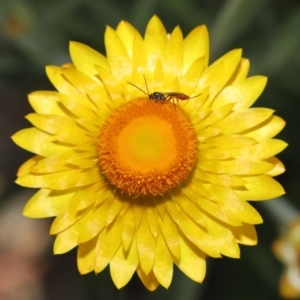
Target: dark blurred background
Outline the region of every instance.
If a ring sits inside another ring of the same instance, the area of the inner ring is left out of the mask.
[[[300,162],[298,133],[300,129],[300,29],[300,0],[294,0],[153,0],[0,0],[0,218],[0,300],[50,300],[71,299],[75,300],[114,299],[170,299],[174,300],[215,299],[245,299],[272,300],[281,299],[278,293],[278,282],[284,266],[273,256],[271,245],[288,223],[298,214],[300,193]],[[197,25],[206,24],[210,32],[211,48],[211,62],[233,48],[243,48],[243,56],[250,59],[252,75],[265,75],[269,78],[267,87],[255,106],[274,108],[277,114],[287,120],[287,126],[279,137],[291,144],[279,157],[285,164],[287,171],[277,179],[285,186],[287,196],[283,199],[275,200],[269,205],[254,204],[264,218],[264,224],[258,226],[259,244],[255,247],[241,247],[241,260],[230,259],[208,260],[208,274],[202,285],[192,282],[175,268],[174,279],[168,291],[161,288],[152,293],[148,292],[136,276],[125,289],[119,291],[114,287],[108,270],[96,275],[80,276],[76,268],[76,250],[61,256],[52,256],[52,238],[47,237],[51,220],[29,220],[21,216],[23,206],[33,192],[14,185],[15,174],[19,165],[32,155],[14,145],[9,137],[15,132],[29,126],[23,116],[32,111],[28,104],[27,94],[33,90],[53,89],[45,75],[45,65],[59,65],[69,61],[68,44],[70,40],[81,41],[105,54],[103,38],[106,25],[115,28],[122,19],[128,21],[143,34],[147,23],[153,14],[158,14],[169,33],[178,23],[185,35]],[[281,201],[289,212],[282,216],[276,212],[276,201]]]

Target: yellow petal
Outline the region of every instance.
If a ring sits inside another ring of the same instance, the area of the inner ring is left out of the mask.
[[[196,119],[195,130],[196,128],[197,133],[202,129],[203,129],[210,125],[214,124],[220,120],[221,120],[227,116],[228,115],[229,115],[232,110],[233,104],[227,104],[213,111],[209,110],[209,115],[204,117],[205,116],[199,116],[199,119]]]
[[[106,224],[108,225],[112,223],[119,214],[122,210],[124,215],[125,212],[126,213],[129,203],[123,201],[117,197],[115,197],[110,208],[106,213],[107,213]]]
[[[177,78],[178,74],[182,74],[183,56],[183,40],[182,33],[179,27],[177,26],[170,35],[170,37],[166,46],[164,64],[164,72],[166,75],[166,83],[165,81],[166,86],[169,86],[170,82],[174,79],[175,75]]]
[[[103,119],[101,122],[98,117],[97,123],[93,123],[89,120],[85,119],[78,119],[76,120],[76,124],[77,124],[85,130],[88,136],[96,139],[98,137],[99,131],[100,126],[103,124]]]
[[[69,97],[61,94],[60,93],[59,98],[61,102],[71,113],[75,115],[79,118],[85,119],[85,120],[91,122],[89,123],[97,124],[98,117],[97,116],[93,111],[91,108],[91,106],[90,102],[86,101],[84,104],[77,101],[72,97]]]
[[[213,108],[229,103],[235,103],[234,110],[237,110],[250,107],[257,99],[261,94],[265,87],[267,82],[267,78],[263,76],[254,76],[245,79],[237,83],[231,85],[224,88],[216,98],[213,103]]]
[[[239,82],[246,78],[248,74],[250,67],[250,62],[249,60],[245,58],[241,58],[241,59],[234,73],[228,82],[227,85],[231,85]]]
[[[82,210],[94,204],[98,205],[103,202],[109,197],[111,197],[112,192],[104,192],[105,190],[104,189],[106,184],[107,183],[102,180],[103,181],[97,181],[96,183],[85,188],[81,188],[74,192],[74,194],[71,199],[69,205],[73,207],[75,211],[76,210]]]
[[[94,270],[95,250],[96,245],[97,241],[97,237],[85,243],[80,243],[78,247],[77,256],[77,264],[80,274],[86,274]]]
[[[195,177],[204,182],[209,182],[215,185],[228,186],[232,187],[237,186],[244,186],[246,182],[244,179],[238,176],[231,175],[227,174],[215,174],[198,170],[194,173]]]
[[[270,140],[265,140],[255,145],[247,146],[241,149],[242,148],[230,150],[229,153],[232,157],[241,158],[243,159],[251,157],[251,159],[256,160],[260,159],[262,160],[273,156],[277,154],[283,150],[287,147],[287,143],[281,140],[273,139],[268,139]]]
[[[225,134],[229,134],[238,133],[256,126],[266,120],[272,115],[274,111],[270,109],[262,108],[250,108],[252,109],[239,110],[232,113],[219,122],[214,125],[216,127]]]
[[[117,288],[119,289],[126,285],[129,281],[133,275],[136,270],[139,260],[136,246],[136,242],[132,242],[131,246],[127,252],[125,253],[123,248],[124,247],[120,246],[116,254],[113,258],[110,263],[110,272],[112,279],[114,282]]]
[[[107,219],[106,218],[106,213],[109,209],[111,206],[113,201],[113,197],[108,194],[110,193],[106,193],[101,196],[99,195],[102,199],[102,203],[94,207],[92,214],[89,220],[82,226],[82,230],[80,235],[78,239],[80,243],[84,243],[92,239],[102,231],[106,226]]]
[[[204,215],[202,210],[193,202],[184,197],[175,197],[174,200],[188,216],[188,217],[196,223],[201,226],[206,227],[206,223]],[[179,246],[178,232],[177,234],[177,240],[176,240]]]
[[[194,223],[183,213],[182,213],[180,218],[180,222],[179,227],[181,234],[185,235],[190,241],[202,251],[211,256],[212,257],[220,257],[219,249],[216,246],[212,237],[205,232],[200,226],[198,226]]]
[[[285,121],[281,118],[277,116],[273,116],[264,122],[264,126],[251,128],[251,129],[247,131],[244,135],[248,137],[254,138],[258,140],[266,139],[271,138],[278,134],[284,127],[285,125]]]
[[[123,217],[122,236],[122,243],[124,250],[124,251],[128,251],[133,239],[135,231],[134,212],[132,205],[131,207],[130,205],[127,211]]]
[[[62,75],[62,68],[54,66],[47,66],[46,68],[46,72],[49,79],[54,86],[60,93],[68,95],[72,95],[81,96],[79,91],[68,82]]]
[[[185,238],[184,234],[179,236],[181,255],[180,260],[177,264],[178,268],[190,278],[196,282],[201,283],[204,279],[206,272],[206,265],[205,254],[189,241]]]
[[[205,65],[206,66],[208,65],[209,55],[209,38],[207,29],[205,25],[202,25],[197,27],[190,32],[184,40],[184,50],[183,69],[184,73],[198,58],[204,57]]]
[[[138,31],[129,23],[125,21],[121,21],[118,25],[116,31],[116,32],[118,36],[122,42],[130,58],[132,58],[133,55],[132,50],[133,49],[132,45],[136,35],[139,35]]]
[[[186,200],[191,201],[194,203],[204,212],[206,212],[225,223],[228,224],[235,226],[240,226],[241,222],[236,214],[229,210],[227,206],[225,205],[216,204],[216,202],[215,201],[211,201],[203,197],[192,189],[185,189],[183,191],[183,195],[188,199]]]
[[[192,94],[193,91],[194,95],[198,95],[198,91],[196,88],[198,82],[202,72],[204,70],[205,66],[205,57],[200,57],[191,64],[191,65],[182,76],[180,79],[180,91],[182,91],[188,95]],[[200,102],[201,102],[200,98],[198,98],[198,97],[194,99]],[[193,102],[194,101],[188,101],[187,105]],[[202,94],[204,95],[203,91],[201,91],[201,96]]]
[[[165,29],[162,23],[158,17],[157,16],[153,16],[150,20],[147,26],[144,39],[146,52],[147,54],[148,68],[151,72],[154,71],[154,67],[156,66],[158,62],[163,60],[165,48],[167,43],[167,34]]]
[[[39,130],[35,128],[28,128],[19,131],[12,136],[13,141],[19,146],[28,151],[44,156],[48,157],[54,155],[66,152],[71,148],[69,147],[55,142],[55,137]]]
[[[148,275],[149,274],[153,267],[155,256],[155,240],[149,228],[146,217],[143,216],[139,227],[137,231],[136,236],[137,248],[139,257],[140,265],[144,273]]]
[[[157,237],[156,241],[155,260],[153,268],[153,272],[159,282],[163,287],[167,288],[170,286],[172,278],[173,272],[173,260],[169,252],[165,242],[161,234],[159,233]]]
[[[216,128],[211,127],[207,127],[207,128],[201,130],[197,130],[198,135],[198,139],[200,143],[201,142],[212,137],[214,137],[220,134],[220,130]]]
[[[69,45],[69,49],[72,60],[77,70],[89,76],[92,76],[97,74],[95,67],[95,65],[97,65],[108,69],[109,67],[108,68],[107,58],[100,53],[84,44],[77,42],[71,41]]]
[[[89,212],[86,214],[80,219],[70,227],[64,231],[58,234],[55,240],[54,246],[54,250],[53,250],[55,254],[60,254],[65,253],[69,251],[78,245],[78,237],[82,228],[82,225],[89,219],[91,212]]]
[[[174,221],[172,220],[168,214],[165,214],[165,217],[162,219],[158,219],[160,227],[161,231],[161,232],[167,245],[169,249],[169,250],[175,258],[179,259],[180,255],[179,241],[178,234],[179,236],[178,228]]]
[[[277,158],[276,157],[273,157],[266,159],[266,161],[273,164],[274,166],[271,170],[266,173],[268,175],[273,177],[282,174],[284,171],[285,173],[285,167],[281,161]]]
[[[99,235],[98,241],[96,246],[95,257],[95,272],[98,273],[102,271],[110,262],[115,255],[119,248],[121,244],[122,222],[122,217],[118,217],[110,226],[105,228]]]
[[[209,144],[203,145],[205,144],[201,144],[199,147],[200,149],[198,159],[201,160],[223,160],[233,158],[229,155],[229,151],[226,149],[223,150],[211,147],[210,146]]]
[[[153,291],[159,286],[159,283],[154,274],[152,271],[148,274],[147,275],[145,274],[140,266],[138,266],[137,271],[137,273],[140,279],[144,285],[148,290]]]
[[[46,189],[40,189],[27,203],[24,208],[23,213],[25,216],[33,218],[42,218],[56,216],[60,214],[66,206],[69,201],[74,194],[71,192],[63,193],[59,193]]]
[[[67,162],[64,160],[62,160],[62,157],[55,157],[51,156],[51,157],[43,159],[38,162],[31,168],[31,172],[36,173],[44,173],[59,172],[69,170],[73,168],[65,165],[63,164]],[[69,150],[67,153],[71,154],[70,153]]]
[[[118,78],[118,81],[125,83],[129,75],[132,71],[132,63],[127,51],[119,36],[117,34],[111,27],[107,27],[105,34],[105,44],[108,62],[109,63],[110,69],[115,78]]]
[[[162,65],[160,61],[158,61],[156,65],[155,69],[153,73],[153,77],[154,78],[150,79],[149,86],[149,90],[151,91],[155,91],[160,90],[158,91],[164,92],[164,74]]]
[[[238,212],[237,212],[238,216],[237,216],[242,222],[252,224],[259,224],[263,223],[263,220],[259,213],[257,212],[255,208],[252,207],[249,203],[245,201],[243,203],[241,200],[242,205],[242,209]],[[234,208],[230,211],[238,211]],[[224,209],[226,209],[225,206]]]
[[[196,182],[195,180],[193,188],[201,195],[201,194],[207,197],[213,201],[218,203],[223,209],[228,211],[231,215],[240,220],[247,223],[256,224],[262,223],[262,218],[254,208],[247,202],[241,199],[235,191],[230,188],[222,186],[217,186],[206,184],[198,183],[200,184],[195,184]]]
[[[199,168],[204,171],[216,173],[227,173],[235,175],[253,175],[258,174],[265,173],[272,169],[273,165],[269,163],[262,161],[253,161],[233,160],[228,161],[200,161],[197,166]]]
[[[36,127],[41,130],[51,134],[55,134],[56,139],[66,143],[70,143],[77,144],[79,141],[83,143],[86,142],[90,142],[90,138],[85,135],[81,128],[77,126],[71,118],[53,115],[42,115],[33,113],[27,115],[26,118]],[[65,128],[62,132],[61,128]]]
[[[200,203],[195,203],[197,204],[201,207],[212,216],[221,221],[225,224],[228,224],[234,226],[241,226],[244,216],[240,216],[240,211],[238,211],[238,213],[236,208],[230,209],[229,210],[227,204],[221,204],[215,206],[215,208],[212,204],[212,202],[207,200],[208,199],[202,198],[204,199],[200,199]],[[259,223],[258,220],[255,224]],[[248,206],[252,207],[248,204]],[[246,204],[247,206],[247,201]],[[247,213],[246,216],[248,215]],[[249,219],[248,217],[247,220]]]
[[[73,169],[56,173],[51,173],[43,175],[37,175],[37,176],[29,174],[29,175],[20,176],[15,182],[21,185],[26,187],[41,188],[47,188],[57,190],[62,190],[77,187],[84,186],[95,183],[95,182],[99,181],[100,176],[98,167],[93,169],[89,169],[81,171],[76,169]]]
[[[17,172],[17,176],[19,177],[25,175],[26,175],[31,172],[32,168],[34,168],[40,161],[44,159],[42,156],[36,155],[24,162],[19,168]]]
[[[141,205],[141,203],[136,202],[134,206],[133,204],[133,213],[134,217],[133,220],[135,224],[135,227],[136,231],[137,231],[140,225],[143,215],[144,209],[143,205]]]
[[[235,227],[227,225],[226,225],[231,231],[235,237],[236,241],[241,244],[252,246],[257,244],[257,236],[255,228],[256,227],[251,224],[243,224],[243,226]]]
[[[210,217],[205,217],[206,221],[208,232],[213,238],[221,254],[234,258],[239,258],[240,256],[240,252],[239,248],[231,231],[225,227],[221,224],[220,224],[215,221]]]
[[[141,36],[137,34],[134,39],[133,44],[133,55],[132,59],[133,71],[131,75],[130,82],[138,86],[147,93],[149,94],[149,92],[146,85],[145,84],[144,78],[145,74],[148,70],[147,61],[147,56],[144,41]],[[128,87],[131,95],[133,96],[131,97],[138,97],[138,95],[141,95],[140,90],[136,89],[130,85]]]
[[[72,150],[66,152],[60,155],[56,156],[51,156],[40,160],[30,169],[34,173],[44,173],[57,172],[71,169],[76,168],[82,168],[82,169],[94,167],[98,167],[96,152],[96,149],[92,149],[91,153],[85,152],[87,153]],[[94,158],[93,156],[94,153]]]
[[[153,202],[149,205],[146,205],[145,210],[149,227],[151,232],[155,239],[156,239],[159,230],[159,226],[158,221],[159,216],[156,210],[154,203]]]
[[[89,209],[78,211],[78,212],[73,210],[71,206],[67,205],[61,213],[56,217],[51,226],[50,230],[50,234],[54,235],[64,231],[65,230],[69,227],[77,222],[90,211]],[[84,223],[83,225],[80,226],[84,226]]]
[[[28,95],[28,99],[30,104],[35,111],[40,114],[50,114],[64,116],[68,115],[66,113],[59,104],[60,100],[59,97],[59,93],[58,93],[54,91],[37,91],[33,92]]]
[[[128,78],[126,78],[126,83],[124,80],[123,85],[119,84],[118,78],[114,76],[110,71],[100,67],[96,66],[97,71],[98,75],[103,83],[108,94],[105,98],[100,96],[102,94],[93,93],[92,96],[95,102],[99,108],[101,112],[101,116],[105,119],[110,113],[112,111],[117,107],[123,103],[125,99],[124,95],[126,95],[126,91],[123,87],[128,84]]]
[[[261,176],[246,177],[244,178],[247,183],[245,186],[247,190],[237,190],[236,192],[242,199],[255,200],[261,201],[262,200],[266,200],[281,196],[281,195],[285,194],[285,192],[282,186],[275,180],[271,177],[266,175],[259,175]]]
[[[173,221],[177,224],[179,223],[180,215],[180,209],[176,203],[174,201],[170,195],[169,193],[169,195],[165,195],[164,203],[165,209],[166,207],[167,212]],[[163,217],[162,220],[164,219]]]
[[[89,101],[92,101],[93,104],[101,110],[101,117],[104,117],[107,112],[107,108],[105,105],[111,100],[105,88],[102,83],[92,78],[87,76],[73,68],[69,68],[67,69],[63,69],[62,72],[63,76],[69,81],[72,86],[76,87],[77,90],[85,96],[85,100],[81,103],[87,107],[91,107]],[[97,72],[100,67],[95,65]]]
[[[247,78],[237,84],[231,85],[236,88],[235,90],[231,91],[227,91],[230,95],[233,91],[234,97],[234,98],[239,101],[233,101],[237,103],[234,107],[234,110],[236,110],[249,107],[256,101],[263,91],[264,90],[267,83],[267,77],[263,76],[254,76]]]
[[[229,52],[216,61],[205,70],[202,75],[199,81],[199,84],[203,89],[208,86],[210,90],[210,98],[214,98],[226,84],[235,71],[240,61],[242,52],[240,48]]]
[[[251,138],[245,137],[241,135],[218,135],[220,136],[210,138],[205,141],[205,144],[203,143],[202,147],[208,145],[229,151],[232,149],[236,149],[236,152],[239,153],[239,149],[243,147],[249,147],[252,145],[257,143],[257,141]],[[210,149],[210,147],[207,151],[207,153]]]

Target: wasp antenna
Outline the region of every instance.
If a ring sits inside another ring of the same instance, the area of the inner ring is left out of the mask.
[[[149,96],[149,92],[148,94],[143,90],[136,85],[130,82],[126,82],[129,84],[133,86],[145,94]]]
[[[145,76],[145,74],[143,75],[146,87],[148,95],[149,95],[149,91],[147,83]]]
[[[201,94],[202,93],[199,94],[192,97],[189,97],[189,99],[192,99],[200,96]]]

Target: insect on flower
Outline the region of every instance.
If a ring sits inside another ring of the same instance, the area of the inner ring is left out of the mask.
[[[145,83],[147,90],[147,92],[146,92],[137,86],[132,83],[128,82],[130,84],[141,91],[145,94],[148,95],[149,99],[158,102],[163,103],[172,100],[174,105],[176,101],[178,104],[178,100],[186,100],[190,99],[195,98],[201,95],[201,94],[195,95],[197,96],[190,97],[187,95],[182,93],[176,92],[163,92],[165,93],[159,92],[154,92],[151,94],[150,95],[149,91],[145,76],[144,77]]]

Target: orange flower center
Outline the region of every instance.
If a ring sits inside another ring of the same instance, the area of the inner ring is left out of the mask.
[[[102,170],[110,182],[122,191],[135,196],[154,196],[161,195],[180,184],[188,175],[193,168],[197,157],[197,138],[192,125],[180,107],[176,106],[169,102],[163,103],[158,103],[147,98],[137,98],[121,106],[116,110],[112,114],[106,121],[102,128],[99,138],[98,144],[99,162]]]

